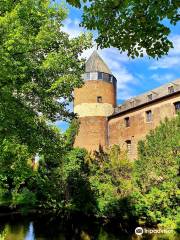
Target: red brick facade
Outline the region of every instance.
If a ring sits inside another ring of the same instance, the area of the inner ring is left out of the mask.
[[[84,103],[97,103],[97,97],[100,96],[102,97],[102,102],[104,103],[108,103],[114,106],[115,106],[116,100],[114,87],[112,83],[109,83],[104,81],[92,80],[88,80],[90,81],[86,81],[82,88],[75,89],[74,94],[75,97],[74,102],[74,106]]]
[[[80,147],[85,148],[89,151],[98,150],[99,148],[99,146],[107,146],[108,142],[107,141],[107,129],[108,131],[107,121],[106,117],[100,117],[97,116],[93,117],[86,117],[80,118],[80,125],[79,132],[75,140],[75,142],[74,146],[77,147],[77,146]]]

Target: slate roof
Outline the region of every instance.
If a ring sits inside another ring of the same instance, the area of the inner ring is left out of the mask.
[[[157,88],[153,89],[138,96],[132,97],[132,98],[125,101],[121,104],[116,107],[115,110],[114,114],[109,117],[110,118],[117,115],[126,113],[127,112],[138,108],[145,105],[150,104],[159,100],[175,94],[180,95],[180,79],[178,79],[173,81],[172,81],[161,86]],[[173,92],[170,93],[169,91],[169,87],[173,87]],[[150,101],[148,98],[148,97],[150,94],[152,98]]]
[[[102,72],[110,74],[112,74],[108,66],[107,65],[99,55],[96,50],[95,50],[89,58],[86,63],[85,67],[85,71],[88,72]]]

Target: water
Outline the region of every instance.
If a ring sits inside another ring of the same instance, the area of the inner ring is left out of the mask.
[[[11,216],[7,217],[0,217],[0,240],[120,240],[134,240],[138,239],[159,240],[176,240],[180,239],[177,235],[151,235],[144,235],[140,237],[134,234],[125,234],[121,231],[113,228],[108,229],[98,222],[81,219],[76,219],[69,221],[63,221],[59,218],[45,217],[34,217],[30,218],[17,216]]]

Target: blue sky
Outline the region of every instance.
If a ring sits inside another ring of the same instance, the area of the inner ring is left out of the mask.
[[[117,49],[113,48],[98,50],[98,52],[107,64],[111,70],[113,74],[117,79],[117,83],[118,90],[117,99],[118,103],[120,103],[127,99],[145,92],[178,78],[180,78],[180,22],[178,25],[171,27],[171,33],[170,38],[173,42],[174,48],[170,50],[169,54],[165,56],[158,60],[150,59],[146,56],[142,58],[132,59],[128,58],[126,53],[120,54]],[[87,31],[85,29],[78,27],[81,20],[81,10],[68,6],[69,10],[68,18],[64,21],[64,25],[63,30],[65,31],[72,37],[78,36],[81,33]],[[83,57],[88,58],[96,47],[95,45],[93,48],[88,50],[83,53]],[[63,130],[67,128],[67,124],[63,122],[58,122],[57,125]],[[96,33],[93,34],[96,35]]]

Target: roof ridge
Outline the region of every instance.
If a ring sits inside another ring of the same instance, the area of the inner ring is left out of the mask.
[[[151,89],[145,92],[135,96],[132,96],[132,97],[125,100],[120,104],[117,105],[117,107],[119,107],[129,102],[129,101],[142,99],[142,98],[148,94],[155,93],[156,93],[156,90],[158,95],[160,94],[162,97],[162,95],[166,95],[166,93],[163,93],[159,90],[162,90],[167,86],[171,84],[173,85],[177,85],[179,90],[180,88],[180,78],[178,78],[172,81],[167,82],[163,84],[158,87]]]

